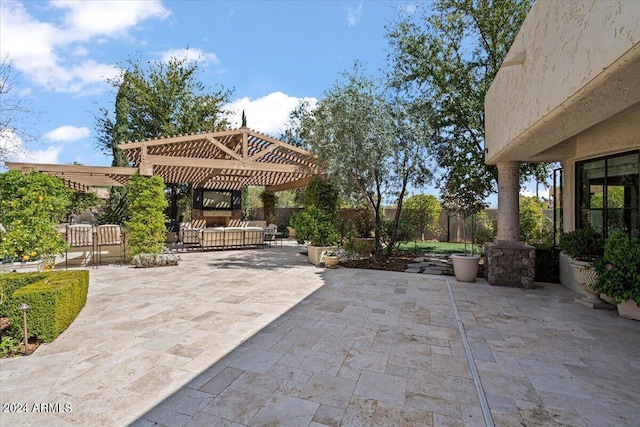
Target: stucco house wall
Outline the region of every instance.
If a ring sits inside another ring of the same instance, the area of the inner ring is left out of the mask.
[[[487,163],[492,164],[502,161],[558,160],[567,155],[561,150],[568,147],[557,145],[636,104],[640,96],[638,77],[640,70],[640,2],[633,0],[605,1],[591,0],[587,1],[541,1],[535,2],[485,98]],[[516,64],[508,66],[514,59]]]
[[[576,162],[640,149],[640,1],[630,0],[603,1],[597,0],[568,0],[564,1],[536,1],[527,17],[485,98],[485,134],[486,162],[490,164],[513,161],[522,162],[560,162],[564,172],[563,201],[563,229],[567,232],[576,228]],[[575,290],[572,272],[566,271],[568,264],[565,259],[561,269],[562,283]]]

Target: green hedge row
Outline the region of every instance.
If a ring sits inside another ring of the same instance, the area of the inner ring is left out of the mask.
[[[11,322],[10,335],[14,337],[22,337],[22,312],[18,309],[24,302],[30,306],[27,312],[28,329],[30,337],[35,337],[45,342],[49,342],[53,340],[73,322],[86,303],[89,281],[89,270],[77,270],[73,271],[37,273],[23,273],[19,276],[33,276],[16,278],[14,280],[24,283],[31,282],[16,289],[13,281],[9,287],[15,289],[13,293],[3,305],[3,312],[10,317]],[[13,278],[9,278],[10,283]],[[35,280],[31,281],[35,276]]]

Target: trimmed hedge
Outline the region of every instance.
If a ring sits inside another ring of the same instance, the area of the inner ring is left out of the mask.
[[[19,309],[20,305],[26,302],[30,307],[27,312],[28,329],[30,337],[35,337],[45,342],[51,342],[72,323],[86,303],[89,281],[89,270],[83,270],[72,271],[39,273],[33,274],[39,279],[17,289],[8,301],[7,313],[11,320],[10,335],[16,337],[22,337],[22,313]],[[22,273],[28,275],[34,273]],[[27,281],[30,279],[18,279]]]
[[[45,273],[16,273],[0,274],[0,317],[9,317],[10,303],[13,293],[18,289],[43,279],[45,277]]]

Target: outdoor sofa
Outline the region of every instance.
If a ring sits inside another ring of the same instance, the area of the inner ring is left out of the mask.
[[[184,223],[180,225],[179,237],[183,245],[208,249],[242,248],[251,247],[259,247],[265,245],[265,228],[253,226],[237,227],[196,227],[202,224]]]

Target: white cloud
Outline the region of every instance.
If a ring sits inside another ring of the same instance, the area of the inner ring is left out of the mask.
[[[4,129],[0,131],[0,159],[8,161],[26,162],[37,163],[59,163],[58,157],[64,147],[61,146],[51,146],[44,150],[28,150],[23,146],[23,142],[11,129]]]
[[[65,125],[57,128],[45,134],[43,138],[54,141],[62,141],[66,142],[75,141],[81,139],[86,138],[90,136],[90,132],[89,128],[85,127],[77,127],[69,125]]]
[[[209,62],[215,64],[219,64],[220,62],[216,54],[214,53],[204,53],[201,49],[195,48],[191,48],[187,49],[169,50],[161,53],[161,61],[166,63],[172,58],[181,59],[185,59],[190,62],[203,59],[205,62]]]
[[[226,109],[233,112],[232,123],[234,127],[239,127],[241,123],[241,114],[244,109],[247,120],[247,127],[266,134],[275,135],[281,134],[285,129],[289,114],[298,104],[303,99],[309,102],[310,105],[313,109],[317,103],[317,98],[302,98],[292,97],[280,92],[274,92],[263,97],[253,100],[248,97],[241,98],[226,106]]]
[[[51,12],[49,21],[41,21],[30,15],[22,3],[16,2],[0,2],[0,26],[2,30],[2,42],[0,46],[0,57],[10,56],[12,65],[28,79],[52,91],[79,93],[96,84],[103,84],[105,78],[114,76],[117,70],[111,65],[98,63],[90,58],[77,64],[77,57],[90,55],[92,45],[105,42],[111,38],[128,37],[127,30],[134,28],[142,21],[153,18],[164,19],[171,13],[157,1],[102,1],[84,2],[54,1],[48,4]],[[62,12],[62,25],[58,24],[57,13]]]
[[[363,1],[361,0],[358,4],[358,8],[347,7],[347,18],[348,26],[356,26],[362,14],[363,8]]]

